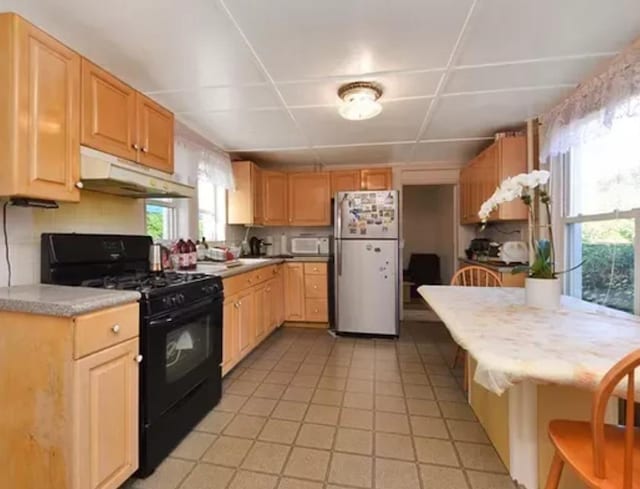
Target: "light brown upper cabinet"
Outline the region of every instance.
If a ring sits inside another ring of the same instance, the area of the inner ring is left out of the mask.
[[[392,168],[374,168],[372,169],[364,169],[360,171],[361,183],[361,190],[372,190],[370,191],[387,190],[392,189]]]
[[[79,178],[80,136],[79,116],[80,98],[80,56],[75,52],[15,14],[4,13],[0,15],[0,112],[0,165],[2,172],[0,196],[19,196],[51,200],[77,202],[80,197],[77,185]]]
[[[88,60],[82,59],[82,107],[81,144],[136,162],[138,155],[137,145],[136,98],[136,91],[130,87]]]
[[[288,173],[289,209],[288,216],[290,225],[297,226],[323,226],[331,224],[331,189],[330,174],[327,172],[300,172],[300,173]]]
[[[288,196],[287,173],[263,170],[262,175],[263,221],[265,225],[285,225],[288,223],[287,214],[287,200]]]
[[[469,164],[460,173],[460,213],[461,223],[466,224],[480,223],[478,212],[483,202],[488,199],[504,179],[527,171],[526,152],[526,136],[518,136],[499,139],[469,162]],[[489,221],[527,220],[527,207],[519,200],[502,205],[489,216]]]
[[[174,149],[174,114],[144,95],[136,93],[137,105],[137,124],[139,152],[139,163],[169,173],[173,173],[174,167],[173,153]]]
[[[263,224],[262,171],[256,165],[249,161],[234,161],[232,165],[235,186],[235,190],[231,190],[227,192],[227,220],[228,224]]]
[[[82,59],[82,100],[81,143],[85,145],[167,173],[173,173],[174,167],[173,151],[174,141],[173,131],[174,125],[174,118],[172,113],[149,98],[136,91],[106,71],[87,60]]]
[[[346,170],[342,171],[331,171],[331,196],[333,197],[337,192],[346,191],[356,191],[360,190],[361,181],[360,170]]]

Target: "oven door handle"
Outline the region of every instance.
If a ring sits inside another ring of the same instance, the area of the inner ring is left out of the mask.
[[[155,327],[171,323],[182,322],[186,322],[194,317],[212,314],[214,313],[216,301],[214,300],[207,299],[189,307],[178,311],[173,311],[169,314],[149,321],[149,327]]]

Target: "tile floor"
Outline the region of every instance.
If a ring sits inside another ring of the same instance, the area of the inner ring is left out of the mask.
[[[149,479],[129,481],[125,487],[139,489],[347,489],[354,488],[407,489],[511,489],[515,487],[464,398],[460,385],[462,372],[449,369],[455,346],[442,325],[437,323],[404,323],[399,340],[333,338],[325,331],[282,328],[275,333],[225,378],[223,398],[219,404],[187,437]]]

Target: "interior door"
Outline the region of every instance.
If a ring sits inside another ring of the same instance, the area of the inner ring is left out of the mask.
[[[397,335],[398,325],[398,242],[394,240],[342,240],[338,245],[336,261],[337,273],[337,330],[343,332]]]

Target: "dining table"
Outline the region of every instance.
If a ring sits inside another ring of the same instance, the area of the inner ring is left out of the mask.
[[[609,369],[624,356],[640,347],[640,317],[568,296],[562,296],[560,308],[536,308],[525,305],[525,289],[512,287],[467,287],[422,285],[417,291],[444,324],[456,343],[466,351],[469,372],[468,401],[513,479],[527,489],[537,489],[543,487],[554,450],[547,436],[548,422],[553,419],[590,420],[593,393]],[[624,386],[620,386],[608,404],[606,422],[618,423],[618,396],[624,396]],[[570,471],[565,471],[560,488],[571,489],[585,487]]]

